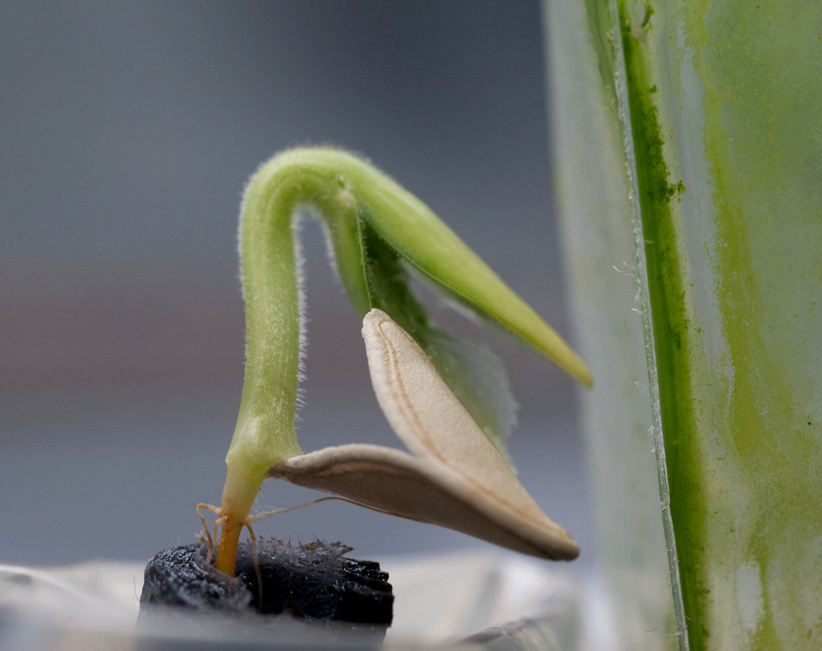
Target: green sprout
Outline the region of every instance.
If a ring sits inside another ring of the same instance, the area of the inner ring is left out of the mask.
[[[226,457],[227,475],[220,508],[211,507],[222,526],[216,562],[218,570],[234,575],[237,545],[243,527],[253,521],[249,513],[263,481],[270,475],[324,490],[377,510],[451,527],[521,551],[551,558],[574,558],[579,549],[567,533],[548,519],[525,492],[504,460],[502,441],[511,423],[488,408],[456,340],[433,327],[425,311],[409,288],[408,266],[453,300],[523,341],[589,387],[592,381],[588,369],[567,344],[424,204],[362,159],[332,148],[303,148],[280,153],[261,167],[247,186],[240,217],[240,247],[247,339],[245,377],[237,425]],[[303,334],[299,244],[295,221],[308,209],[325,227],[332,258],[346,293],[359,318],[365,319],[364,334],[375,391],[388,420],[414,455],[375,446],[349,445],[303,455],[297,440],[295,425]],[[442,503],[439,512],[421,498],[411,505],[401,489],[412,485],[428,489],[427,499]]]

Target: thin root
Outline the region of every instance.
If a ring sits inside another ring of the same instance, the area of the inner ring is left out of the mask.
[[[202,522],[205,538],[207,538],[208,552],[206,560],[206,564],[210,564],[214,551],[218,525],[224,521],[220,508],[204,503],[197,504],[196,510]],[[214,524],[214,532],[213,537],[210,532],[204,516],[201,509],[205,508],[219,517]],[[202,542],[205,542],[202,536],[198,536]]]
[[[245,525],[259,521],[268,517],[281,514],[323,502],[333,500],[340,501],[362,507],[381,513],[387,513],[380,509],[372,507],[350,499],[338,496],[325,496],[300,505],[278,509],[258,514],[253,516],[249,516],[244,522]]]

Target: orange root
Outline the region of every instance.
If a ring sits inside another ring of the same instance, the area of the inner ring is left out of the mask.
[[[241,532],[245,523],[241,522],[223,521],[216,562],[216,569],[233,577],[236,575],[236,563],[237,549]]]

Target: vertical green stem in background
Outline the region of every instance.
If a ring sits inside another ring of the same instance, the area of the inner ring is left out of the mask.
[[[617,4],[592,0],[545,0],[553,144],[555,149],[557,198],[566,260],[568,266],[577,342],[591,364],[597,383],[593,391],[581,393],[582,431],[586,440],[597,532],[597,562],[603,576],[609,616],[598,621],[598,628],[608,631],[608,643],[617,649],[672,650],[687,644],[678,593],[678,573],[669,570],[665,539],[671,527],[664,527],[660,509],[660,485],[654,449],[658,448],[658,413],[653,413],[649,393],[655,388],[646,363],[645,324],[647,297],[640,300],[637,283],[644,274],[643,256],[638,254],[633,199],[638,195],[634,169],[633,138],[622,129],[629,121]]]

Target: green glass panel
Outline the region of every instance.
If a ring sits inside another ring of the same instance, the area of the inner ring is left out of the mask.
[[[613,87],[597,99],[607,124],[620,123],[624,168],[620,186],[612,183],[612,209],[620,213],[628,200],[638,241],[636,266],[629,265],[641,286],[639,309],[646,321],[651,418],[665,443],[657,449],[662,480],[662,505],[670,498],[672,572],[680,584],[690,649],[822,649],[822,323],[818,306],[822,297],[822,111],[822,5],[816,2],[663,2],[651,2],[588,3],[577,33],[598,69],[559,84],[557,97],[579,83]],[[576,272],[574,282],[583,302],[587,301],[584,272]],[[560,166],[583,172],[560,152]],[[600,30],[602,15],[612,22]],[[613,145],[613,133],[602,141]],[[594,365],[599,384],[605,381]]]

